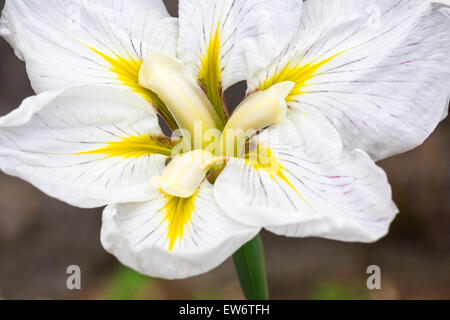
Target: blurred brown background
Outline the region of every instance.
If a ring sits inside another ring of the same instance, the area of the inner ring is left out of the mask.
[[[375,244],[367,245],[342,243],[318,239],[289,239],[264,233],[271,299],[430,299],[437,298],[450,299],[450,147],[450,122],[447,118],[422,147],[379,164],[387,171],[393,188],[394,198],[401,211],[388,236]],[[141,276],[120,265],[101,248],[99,237],[102,210],[83,210],[71,207],[46,196],[25,182],[0,173],[0,299],[223,299],[243,299],[231,260],[204,276],[181,281],[167,281],[150,279]],[[4,115],[17,107],[25,97],[33,95],[23,64],[14,55],[12,50],[4,40],[0,38],[0,115]],[[382,268],[382,291],[369,291],[366,287],[366,268],[374,263]],[[82,291],[69,291],[66,286],[66,267],[75,264],[82,268]],[[241,84],[227,93],[229,103],[236,106],[245,89]],[[177,11],[177,0],[166,0],[170,11],[174,16]],[[4,0],[0,0],[0,7],[3,8]]]

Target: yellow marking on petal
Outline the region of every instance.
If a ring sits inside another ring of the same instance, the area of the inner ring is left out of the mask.
[[[228,114],[224,105],[222,91],[222,85],[220,61],[221,42],[220,37],[220,20],[214,33],[211,32],[208,46],[205,54],[201,59],[201,65],[199,75],[199,82],[216,111],[221,121],[221,125],[224,126],[228,118]]]
[[[116,79],[122,84],[130,88],[134,92],[142,96],[147,101],[155,107],[156,109],[167,122],[172,129],[178,128],[174,119],[163,102],[158,96],[157,94],[143,87],[139,83],[139,73],[143,63],[140,59],[136,60],[130,57],[128,58],[124,58],[116,55],[112,57],[89,46],[87,46],[88,48],[101,57],[110,64],[109,70],[115,74],[116,74]]]
[[[141,135],[139,136],[131,136],[118,141],[108,143],[105,147],[86,152],[76,153],[77,155],[100,154],[105,154],[108,158],[115,157],[121,157],[125,159],[136,158],[153,154],[158,154],[170,156],[174,146],[170,139],[162,136]]]
[[[318,72],[320,68],[341,54],[346,51],[343,51],[332,56],[328,58],[318,62],[314,61],[310,63],[305,64],[301,64],[301,61],[293,65],[289,61],[286,65],[282,70],[278,72],[270,78],[265,80],[260,86],[257,90],[265,90],[278,83],[286,81],[290,81],[295,83],[294,87],[286,99],[287,103],[291,101],[297,96],[306,93],[303,90],[309,81],[318,75],[321,75]]]
[[[183,198],[175,197],[163,192],[164,197],[167,199],[167,204],[161,209],[166,211],[166,216],[164,221],[168,221],[168,233],[167,238],[169,241],[169,251],[172,251],[176,242],[182,239],[186,225],[191,221],[193,210],[194,212],[194,204],[197,194],[197,193],[188,198]]]
[[[258,145],[255,149],[246,155],[246,159],[247,163],[253,166],[255,170],[260,171],[265,171],[275,182],[278,178],[288,185],[291,189],[295,191],[300,198],[309,206],[310,206],[298,190],[296,189],[285,175],[284,173],[286,170],[280,163],[278,158],[274,155],[270,149],[260,145]]]

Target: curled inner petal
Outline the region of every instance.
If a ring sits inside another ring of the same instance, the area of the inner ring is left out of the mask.
[[[205,178],[209,168],[204,165],[214,158],[213,154],[203,150],[195,150],[175,157],[167,166],[164,170],[161,176],[153,179],[153,183],[167,194],[182,198],[186,198],[190,197],[195,193],[202,182]]]
[[[219,119],[206,95],[197,83],[194,77],[186,71],[181,61],[158,52],[153,52],[140,69],[139,82],[140,84],[156,93],[167,106],[169,110],[175,119],[180,129],[184,129],[192,135],[196,133],[196,125],[200,123],[203,130],[216,129],[219,125]],[[193,137],[193,145],[203,147],[202,136]]]
[[[274,124],[279,124],[285,119],[287,110],[286,98],[294,87],[294,83],[287,81],[275,85],[264,91],[254,93],[245,99],[232,115],[225,128],[222,135],[221,140],[222,153],[228,156],[240,156],[244,150],[244,146],[246,139],[261,129]]]

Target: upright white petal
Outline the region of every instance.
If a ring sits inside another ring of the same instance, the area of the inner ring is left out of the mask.
[[[254,0],[180,0],[179,20],[180,24],[178,55],[192,70],[213,104],[217,109],[220,117],[225,121],[227,116],[223,112],[223,104],[222,99],[223,91],[239,81],[248,79],[250,74],[263,67],[279,54],[279,53],[290,40],[298,27],[302,4],[302,0],[280,0],[276,1]]]
[[[304,6],[298,37],[268,69],[261,72],[249,83],[250,91],[263,89],[275,83],[288,80],[297,83],[289,98],[291,108],[304,111],[319,110],[331,121],[341,134],[347,149],[362,148],[376,160],[409,150],[421,144],[447,114],[450,89],[450,36],[449,1],[400,0],[396,1],[378,0],[307,0]]]
[[[259,232],[259,228],[246,227],[232,220],[222,212],[215,202],[212,186],[206,181],[192,198],[174,198],[162,193],[155,196],[150,202],[134,203],[107,206],[104,212],[101,240],[105,249],[117,257],[124,264],[144,274],[154,277],[170,279],[180,279],[204,273],[216,267],[229,257],[243,245],[254,237]]]
[[[269,47],[270,58],[274,57],[273,55],[284,49],[293,39],[299,27],[300,23],[303,4],[303,0],[268,0],[265,4],[270,16],[274,30],[274,47]]]
[[[19,177],[31,183],[49,195],[79,207],[96,207],[119,201],[139,201],[151,198],[154,191],[150,185],[150,178],[161,174],[167,157],[171,153],[172,143],[162,136],[156,115],[143,98],[128,92],[104,86],[86,86],[56,91],[48,91],[37,96],[26,99],[19,108],[8,115],[0,118],[0,169],[6,173]]]
[[[397,213],[397,209],[391,198],[391,190],[384,171],[377,167],[366,153],[360,150],[350,152],[344,151],[338,133],[321,114],[308,113],[304,115],[293,114],[282,125],[271,127],[256,138],[259,154],[255,155],[255,151],[251,151],[247,159],[230,161],[226,168],[216,181],[215,188],[216,199],[223,210],[234,219],[246,224],[263,226],[269,230],[279,234],[298,237],[320,237],[338,240],[366,242],[375,241],[386,234],[391,222]]]
[[[60,89],[67,86],[83,84],[111,84],[119,86],[126,86],[130,90],[143,96],[161,112],[167,112],[154,94],[138,85],[138,74],[143,61],[151,50],[158,50],[175,56],[177,32],[177,21],[169,16],[161,0],[156,0],[45,0],[7,0],[0,22],[0,35],[6,38],[15,49],[17,55],[26,62],[27,69],[33,88],[39,93],[45,90]]]

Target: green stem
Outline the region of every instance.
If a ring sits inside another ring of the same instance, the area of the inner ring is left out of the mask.
[[[233,258],[240,282],[243,292],[248,300],[268,300],[268,290],[265,266],[264,251],[263,244],[260,236],[259,235],[239,249],[233,256]]]

